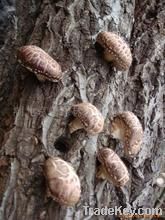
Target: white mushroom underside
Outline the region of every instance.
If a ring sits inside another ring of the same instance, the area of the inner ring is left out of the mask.
[[[106,50],[104,52],[104,56],[105,60],[109,61],[109,62],[114,60],[113,52],[110,52]]]
[[[112,137],[116,139],[123,140],[124,136],[124,132],[123,129],[118,128],[116,129],[111,133]]]
[[[71,122],[69,124],[69,129],[70,133],[76,132],[75,131],[83,128],[84,127],[80,120],[77,118],[76,118]]]

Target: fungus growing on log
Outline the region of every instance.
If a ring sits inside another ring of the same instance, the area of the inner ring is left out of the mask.
[[[81,189],[79,177],[77,175],[75,171],[71,165],[62,159],[58,157],[49,157],[45,162],[44,167],[44,171],[45,177],[47,181],[47,186],[51,197],[56,201],[62,205],[71,206],[75,205],[79,200],[80,199]]]
[[[19,63],[32,72],[35,73],[35,74],[40,81],[43,81],[48,80],[53,82],[57,82],[58,81],[62,78],[63,74],[62,73],[61,66],[50,56],[43,50],[40,48],[34,45],[26,45],[28,46],[23,46],[18,49],[17,58]]]
[[[143,133],[143,129],[141,124],[139,120],[136,115],[132,112],[128,111],[125,111],[114,116],[111,122],[110,132],[113,138],[114,138],[118,139],[122,141],[124,145],[124,149],[125,155],[129,156],[130,157],[136,156],[136,155],[140,150],[141,145],[142,143]]]
[[[161,187],[165,187],[165,173],[163,172],[164,173],[160,173],[160,175],[156,180],[156,182],[157,186]]]
[[[107,148],[103,148],[99,150],[97,154],[98,159],[101,164],[98,169],[97,174],[96,173],[97,178],[100,178],[108,180],[108,181],[113,183],[115,186],[120,187],[125,185],[129,180],[129,174],[127,168],[123,162],[120,158],[112,149]]]
[[[89,133],[93,135],[100,133],[103,129],[104,123],[104,119],[102,115],[98,109],[93,105],[90,103],[85,102],[83,103],[77,104],[72,106],[71,111],[71,112],[75,118],[74,120],[69,123],[69,127],[70,133],[72,133],[77,130],[82,128],[86,130]]]
[[[104,49],[104,57],[108,62],[112,62],[115,67],[119,70],[126,71],[124,70],[128,70],[131,65],[132,61],[132,56],[131,51],[129,47],[125,41],[118,35],[112,32],[109,32],[103,31],[99,33],[96,40],[99,45]]]

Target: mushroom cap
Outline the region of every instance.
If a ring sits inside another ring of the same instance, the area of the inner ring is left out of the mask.
[[[83,102],[84,103],[77,104],[72,106],[71,111],[74,117],[78,118],[81,122],[84,127],[84,128],[87,132],[91,134],[95,134],[99,133],[103,130],[104,124],[104,119],[102,115],[98,109],[93,105],[91,103]]]
[[[136,115],[132,112],[128,111],[125,111],[114,116],[113,120],[112,118],[111,126],[110,131],[111,129],[111,135],[115,138],[122,140],[124,142],[124,146],[125,154],[129,156],[135,156],[140,150],[141,145],[142,143],[143,133],[143,129],[141,124],[139,120]]]
[[[17,57],[18,61],[19,62],[25,67],[32,72],[34,72],[38,77],[51,81],[56,82],[61,79],[63,75],[62,72],[60,65],[50,56],[43,50],[40,48],[34,45],[26,45],[28,46],[23,46],[18,49]]]
[[[80,180],[73,168],[70,164],[58,157],[49,157],[45,162],[44,166],[44,170],[45,176],[47,180],[48,189],[50,190],[51,195],[53,199],[63,205],[71,206],[75,204],[79,201],[81,192]]]
[[[111,181],[117,186],[123,186],[128,182],[129,178],[129,174],[127,168],[123,162],[120,158],[112,149],[107,148],[103,148],[99,150],[97,156],[98,156],[98,160],[100,161],[106,172],[106,174],[107,180]]]
[[[132,60],[132,56],[131,51],[129,47],[125,41],[118,35],[116,33],[103,31],[98,34],[96,41],[104,48],[104,52],[106,53],[106,57],[107,61],[110,61],[110,59],[108,59],[108,56],[112,58],[111,59],[115,67],[120,70],[127,70],[131,66]]]

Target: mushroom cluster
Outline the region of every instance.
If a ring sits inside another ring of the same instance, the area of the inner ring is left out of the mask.
[[[49,157],[44,164],[44,174],[47,181],[47,187],[52,198],[62,205],[73,206],[79,201],[81,193],[81,186],[79,178],[71,165],[59,157]],[[17,57],[19,62],[26,68],[35,74],[40,81],[48,80],[54,82],[58,82],[63,76],[61,66],[53,58],[40,48],[34,45],[26,45],[28,46],[23,46],[18,49]],[[134,113],[128,111],[116,114],[111,122],[110,131],[112,137],[119,139],[123,142],[125,155],[133,157],[139,152],[142,141],[143,131],[141,124],[139,120]],[[128,70],[132,62],[132,56],[130,48],[124,40],[118,35],[112,32],[103,31],[98,34],[96,41],[104,49],[104,57],[107,61],[111,61],[116,68],[120,70]],[[104,147],[97,152],[97,157],[101,165],[99,166],[96,177],[105,179],[114,184],[115,186],[120,187],[125,186],[129,179],[129,173],[125,164],[120,158],[112,149]],[[96,135],[103,131],[104,127],[104,118],[101,113],[93,104],[86,102],[81,102],[83,103],[74,104],[71,109],[71,113],[74,118],[68,125],[70,134],[80,129],[84,129],[88,133],[92,135]],[[156,181],[159,183],[160,179]]]

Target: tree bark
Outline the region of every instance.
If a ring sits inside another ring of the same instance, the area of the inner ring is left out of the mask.
[[[92,216],[86,215],[84,206],[95,207],[125,207],[161,207],[164,199],[164,189],[155,185],[155,180],[164,169],[163,95],[164,74],[165,64],[164,58],[165,34],[164,24],[165,18],[165,2],[161,0],[106,0],[102,1],[96,0],[87,0],[83,1],[75,0],[54,1],[50,0],[31,0],[12,1],[2,0],[0,4],[0,120],[0,220],[46,220],[73,219],[78,220],[83,219],[118,219],[118,216]],[[80,201],[75,207],[68,208],[60,206],[51,199],[46,199],[46,190],[42,167],[45,157],[50,155],[59,156],[65,160],[71,162],[80,177],[82,188],[82,193]],[[123,110],[133,111],[141,121],[144,129],[144,137],[140,153],[132,160],[123,157],[123,149],[121,143],[112,139],[107,133],[110,117]],[[35,76],[17,63],[16,54],[18,47],[26,44],[34,44],[42,48],[60,63],[65,74],[62,82],[52,83],[47,81],[43,83],[38,81]],[[105,62],[96,49],[95,42],[97,34],[102,30],[116,31],[130,43],[133,56],[133,64],[128,72],[117,71],[109,63]],[[96,156],[97,149],[102,146],[114,149],[127,165],[131,178],[129,185],[123,188],[117,188],[106,181],[97,180],[95,176],[97,167]],[[102,113],[106,122],[104,132],[96,136],[91,136],[83,131],[76,131],[68,140],[67,126],[71,106],[82,101],[92,102]]]

